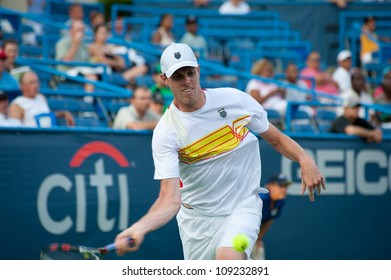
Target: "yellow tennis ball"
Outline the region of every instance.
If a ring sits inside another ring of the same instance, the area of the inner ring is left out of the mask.
[[[237,234],[233,239],[233,246],[236,251],[240,252],[244,252],[247,248],[249,246],[249,242],[250,242],[248,237],[244,234]]]

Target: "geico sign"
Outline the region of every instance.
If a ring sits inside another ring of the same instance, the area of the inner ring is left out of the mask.
[[[39,188],[37,199],[38,216],[43,227],[49,232],[53,234],[62,234],[70,230],[71,227],[75,225],[76,232],[86,232],[87,216],[86,177],[86,175],[80,174],[75,174],[73,182],[63,174],[51,174],[44,179]],[[97,221],[99,229],[104,232],[110,231],[114,228],[115,218],[107,218],[108,203],[107,188],[114,187],[113,175],[105,173],[104,166],[104,160],[101,158],[94,163],[94,174],[89,175],[90,187],[96,188],[97,196]],[[94,154],[100,153],[108,155],[112,158],[122,167],[129,167],[129,161],[114,147],[106,142],[95,141],[85,145],[76,152],[70,163],[70,167],[78,167],[83,163],[85,159]],[[58,188],[67,192],[76,191],[76,216],[75,221],[69,214],[59,220],[52,217],[48,207],[48,202],[51,192]],[[119,202],[119,209],[118,222],[120,230],[128,227],[128,212],[129,198],[127,180],[126,174],[118,174]]]
[[[391,190],[391,156],[381,150],[364,149],[359,151],[346,149],[318,149],[314,151],[310,150],[305,150],[314,159],[326,180],[326,191],[321,195],[353,195],[358,194],[371,196],[378,195],[382,195]],[[283,174],[293,174],[296,172],[295,177],[300,179],[300,169],[294,170],[292,162],[285,158],[282,158],[281,166]],[[301,183],[294,183],[288,190],[289,195],[299,195],[299,191],[301,187]]]

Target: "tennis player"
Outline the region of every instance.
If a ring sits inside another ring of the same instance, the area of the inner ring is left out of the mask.
[[[283,134],[269,122],[264,108],[248,94],[233,88],[202,89],[200,85],[200,69],[196,58],[190,47],[184,44],[172,43],[163,52],[161,58],[162,79],[171,90],[175,98],[160,120],[153,133],[152,146],[155,169],[154,179],[160,180],[161,184],[159,196],[150,209],[141,219],[116,236],[115,242],[118,255],[137,250],[140,246],[146,234],[163,226],[176,215],[185,259],[248,259],[254,244],[257,239],[262,216],[262,201],[258,194],[267,190],[259,187],[261,176],[261,163],[258,139],[253,133],[257,133],[285,157],[300,164],[302,183],[301,195],[308,189],[310,201],[314,201],[314,191],[320,193],[325,187],[324,179],[313,160],[295,141]],[[247,235],[250,241],[248,248],[243,252],[234,251],[232,243],[233,237],[240,233]],[[129,249],[128,237],[134,238],[135,246]]]

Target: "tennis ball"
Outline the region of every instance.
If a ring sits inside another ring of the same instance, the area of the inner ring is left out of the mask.
[[[244,252],[247,248],[250,242],[248,237],[244,234],[237,234],[233,239],[233,246],[236,251],[240,252]]]

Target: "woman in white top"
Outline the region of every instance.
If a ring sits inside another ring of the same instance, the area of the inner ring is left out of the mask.
[[[167,46],[171,44],[171,43],[175,41],[175,37],[172,31],[171,32],[173,25],[173,16],[170,14],[163,14],[160,21],[159,25],[155,32],[153,34],[152,39],[152,43],[158,44],[162,46]]]
[[[285,114],[287,105],[287,101],[285,99],[285,89],[279,88],[276,84],[264,82],[256,78],[252,78],[248,83],[246,88],[246,92],[259,102],[265,109],[272,109],[277,110],[283,117]],[[256,61],[252,67],[251,72],[252,74],[260,76],[260,77],[272,79],[274,77],[274,73],[273,64],[267,59],[263,59]]]
[[[227,0],[220,6],[219,11],[220,14],[231,14],[242,15],[246,14],[250,12],[250,5],[242,0]]]

